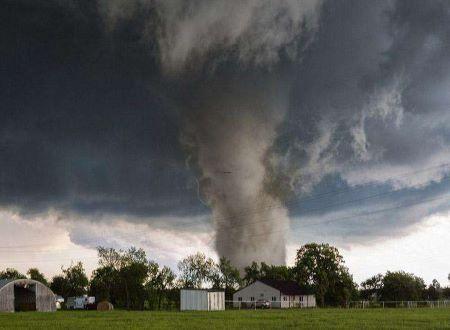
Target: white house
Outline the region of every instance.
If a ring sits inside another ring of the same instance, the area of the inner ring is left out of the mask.
[[[225,295],[224,291],[220,291],[199,289],[180,289],[180,310],[201,310],[208,311],[221,310],[225,310]]]
[[[271,307],[276,308],[283,308],[298,307],[302,308],[311,307],[316,307],[315,295],[305,293],[295,281],[273,280],[258,280],[253,283],[245,287],[233,294],[234,307],[242,307],[263,305],[265,302],[269,302]]]

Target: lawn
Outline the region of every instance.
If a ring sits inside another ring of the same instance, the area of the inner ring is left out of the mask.
[[[135,312],[119,311],[107,312],[85,311],[61,311],[54,313],[45,313],[27,312],[11,314],[0,313],[0,329],[141,329],[145,328],[166,329],[268,329],[278,328],[282,329],[291,328],[328,329],[332,328],[351,329],[391,329],[395,328],[406,329],[421,329],[428,328],[439,329],[450,328],[450,309],[418,308],[420,309],[318,309],[286,310],[250,310],[215,312]]]

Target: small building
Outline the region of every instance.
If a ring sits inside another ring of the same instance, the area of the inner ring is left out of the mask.
[[[221,310],[225,310],[225,292],[216,290],[196,289],[180,289],[180,311],[189,310],[214,311]]]
[[[52,312],[56,311],[56,302],[54,293],[45,285],[37,281],[29,279],[18,279],[14,280],[0,280],[0,312],[32,311],[48,312]]]
[[[255,307],[268,305],[272,308],[288,308],[297,307],[301,308],[312,307],[316,307],[316,300],[314,295],[304,291],[295,281],[273,280],[258,280],[233,294],[233,304],[235,308],[244,307]]]

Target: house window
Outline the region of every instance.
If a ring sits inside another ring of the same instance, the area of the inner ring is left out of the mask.
[[[264,297],[264,293],[262,293],[261,292],[260,297]]]
[[[242,297],[238,297],[238,301],[242,301]]]
[[[250,297],[250,301],[254,301],[256,299],[254,297]]]
[[[277,299],[277,297],[276,296],[272,296],[272,301],[276,301]]]

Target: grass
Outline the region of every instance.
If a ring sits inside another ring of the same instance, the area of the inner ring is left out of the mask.
[[[61,311],[54,313],[25,312],[21,313],[0,313],[0,329],[123,329],[264,329],[296,329],[300,328],[313,329],[450,329],[450,309],[417,308],[417,309],[324,309],[279,310],[234,310],[219,312],[152,312],[148,311],[140,312],[117,311],[108,312],[86,311]]]

